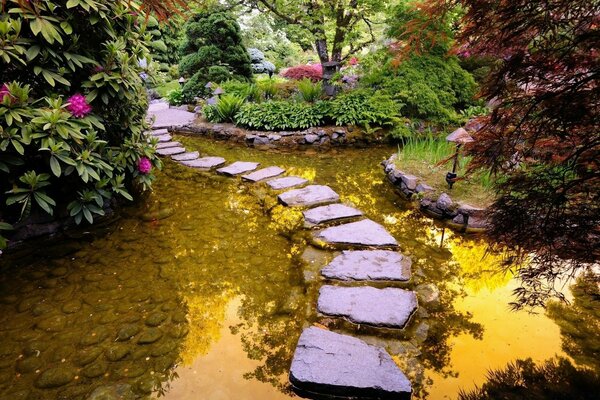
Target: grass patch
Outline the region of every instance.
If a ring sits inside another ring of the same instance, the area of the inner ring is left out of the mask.
[[[180,84],[179,84],[178,80],[171,80],[173,81],[166,82],[166,83],[155,88],[155,89],[159,94],[162,98],[166,97],[169,92],[177,89],[180,88]]]
[[[453,161],[451,160],[442,165],[437,165],[455,153],[456,149],[455,144],[447,142],[442,138],[430,134],[425,137],[415,138],[409,138],[403,147],[399,148],[396,164],[397,168],[407,173],[413,174],[435,189],[437,194],[444,192],[448,193],[454,200],[464,202],[475,206],[486,207],[495,200],[494,179],[488,172],[478,172],[465,177],[469,161],[469,157],[459,156],[459,161],[457,171],[459,178],[465,178],[456,182],[451,190],[445,180],[446,173],[452,170]]]

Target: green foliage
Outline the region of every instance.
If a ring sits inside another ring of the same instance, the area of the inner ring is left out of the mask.
[[[8,87],[0,97],[0,216],[10,219],[27,216],[30,212],[65,213],[69,202],[81,200],[74,194],[87,191],[103,198],[105,202],[115,197],[132,199],[129,191],[135,187],[148,188],[154,178],[153,174],[143,175],[136,170],[140,157],[148,157],[157,167],[161,163],[154,154],[154,144],[148,142],[142,133],[147,105],[146,93],[140,75],[139,60],[147,58],[150,36],[138,22],[133,9],[127,2],[104,0],[71,0],[67,2],[57,0],[40,2],[27,6],[15,1],[3,2],[3,13],[0,19],[0,66],[2,81]],[[91,112],[83,111],[68,102],[78,92],[86,95],[77,101],[90,103]]]
[[[245,97],[234,94],[225,94],[220,97],[215,105],[207,105],[208,111],[204,111],[206,119],[212,122],[233,122],[235,117],[245,102]]]
[[[260,89],[266,100],[267,99],[274,99],[278,93],[277,81],[270,79],[266,79],[268,80],[263,80],[258,83]]]
[[[310,127],[322,125],[325,121],[327,108],[324,102],[318,102],[313,105],[305,103],[295,103],[283,101],[268,101],[261,103],[247,103],[242,106],[235,118],[237,124],[253,129],[266,130],[274,130],[305,129]]]
[[[318,82],[314,82],[307,78],[306,78],[297,82],[297,86],[299,93],[301,99],[305,101],[310,103],[314,102],[320,98],[323,92],[322,80]]]
[[[247,82],[243,82],[234,80],[228,80],[230,81],[223,82],[219,85],[223,90],[225,94],[233,94],[241,97],[249,101],[253,101],[257,102],[261,100],[262,93],[260,89],[256,84]]]
[[[457,111],[473,104],[477,86],[472,76],[460,67],[457,58],[453,56],[445,57],[430,55],[414,55],[402,62],[399,66],[395,67],[393,61],[387,54],[383,56],[379,54],[379,62],[372,63],[367,73],[361,80],[361,85],[386,93],[402,104],[401,114],[406,117],[422,119],[443,124],[448,124],[460,122],[461,118]]]
[[[373,125],[380,126],[393,126],[398,120],[397,116],[399,107],[397,103],[388,95],[361,89],[352,91],[338,96],[329,102],[329,107],[328,114],[336,125],[359,125],[369,127]]]
[[[171,90],[167,95],[167,100],[170,106],[171,105],[177,106],[182,104],[183,102],[182,88],[177,88],[177,89]]]
[[[249,55],[241,43],[241,37],[240,28],[236,20],[231,15],[224,11],[216,11],[210,12],[206,11],[196,14],[186,23],[185,28],[186,37],[181,47],[181,52],[186,55],[181,59],[179,66],[181,75],[189,78],[183,89],[183,97],[185,102],[191,102],[196,97],[204,96],[209,94],[209,90],[205,87],[208,82],[218,83],[232,79],[245,80],[249,81],[252,77],[252,69]]]

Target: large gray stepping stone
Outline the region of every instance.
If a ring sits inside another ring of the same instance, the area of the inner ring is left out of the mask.
[[[152,126],[153,129],[176,127],[179,127],[187,125],[193,122],[196,118],[195,114],[185,111],[177,109],[166,109],[148,113],[156,118]]]
[[[167,134],[163,134],[165,135],[155,136],[155,138],[159,140],[158,141],[159,143],[166,142],[170,142],[172,139],[171,135]]]
[[[326,285],[320,288],[317,308],[320,313],[330,316],[344,317],[357,324],[366,324],[378,327],[397,328],[404,328],[417,307],[417,298],[415,292],[397,288],[389,288],[379,289],[367,286],[359,287],[341,287]]]
[[[149,109],[147,110],[151,113],[163,110],[168,110],[169,106],[168,102],[162,101],[157,101],[149,104]]]
[[[199,158],[199,152],[195,151],[193,152],[187,152],[175,155],[172,155],[171,158],[175,161],[189,161],[194,160]]]
[[[157,149],[156,153],[162,156],[169,156],[184,153],[187,151],[184,147],[168,147],[170,148]]]
[[[180,164],[197,169],[208,170],[219,167],[225,164],[226,160],[221,157],[205,157],[197,159],[188,161],[181,161]]]
[[[284,177],[269,180],[267,183],[272,189],[276,190],[280,190],[292,188],[298,186],[303,185],[308,182],[308,180],[300,177],[292,176]]]
[[[162,128],[163,129],[158,129],[150,131],[147,131],[146,134],[152,136],[160,136],[165,134],[169,134],[168,129]]]
[[[251,162],[237,161],[227,166],[219,169],[215,172],[228,176],[234,176],[242,174],[251,171],[255,170],[261,164],[256,162]]]
[[[411,274],[411,259],[395,251],[381,250],[362,250],[360,251],[343,251],[343,253],[335,258],[325,267],[321,270],[321,274],[327,278],[347,281],[356,280],[364,280],[377,281],[381,280],[392,281],[409,281]]]
[[[291,384],[302,394],[320,395],[353,398],[390,399],[410,399],[412,390],[411,385],[407,378],[383,348],[372,346],[359,339],[314,327],[309,327],[303,331],[298,342],[293,358],[289,376]]]
[[[303,212],[306,225],[310,226],[314,226],[330,222],[359,217],[363,215],[363,213],[355,208],[340,204],[332,204],[307,210]]]
[[[369,246],[376,247],[396,247],[398,243],[383,226],[369,219],[359,221],[327,228],[319,231],[314,234],[315,239],[333,245]]]
[[[162,149],[172,147],[181,147],[182,145],[180,142],[172,141],[168,142],[164,142],[158,143],[156,148],[158,149]]]
[[[286,206],[299,206],[308,207],[330,203],[339,201],[339,195],[328,186],[318,185],[310,185],[303,188],[291,190],[283,193],[278,196],[279,201]]]
[[[243,180],[251,182],[257,182],[278,176],[286,172],[281,167],[272,166],[270,167],[264,168],[243,176],[242,177]]]

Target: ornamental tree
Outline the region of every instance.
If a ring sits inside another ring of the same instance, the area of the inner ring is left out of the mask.
[[[35,1],[5,0],[0,3],[0,142],[0,218],[13,223],[31,213],[74,217],[76,222],[93,222],[95,216],[103,214],[105,205],[113,198],[132,199],[131,188],[149,188],[154,177],[151,173],[140,173],[137,166],[140,159],[145,156],[155,167],[160,165],[153,145],[147,141],[143,133],[147,102],[138,62],[147,55],[147,35],[143,24],[138,24],[136,2],[124,0],[71,0]]]
[[[600,257],[600,3],[596,0],[551,0],[540,2],[521,0],[499,2],[494,0],[430,0],[417,6],[431,18],[411,21],[403,45],[407,47],[429,46],[435,37],[426,34],[431,26],[457,7],[462,7],[457,49],[466,54],[495,58],[496,62],[480,95],[496,104],[492,114],[479,120],[482,127],[474,135],[476,140],[469,148],[473,168],[488,168],[499,177],[498,198],[490,212],[490,238],[515,250],[515,257],[508,261],[525,285],[516,291],[518,298],[515,307],[542,305],[548,296],[561,294],[553,287],[557,279],[573,275],[584,269],[590,270]]]

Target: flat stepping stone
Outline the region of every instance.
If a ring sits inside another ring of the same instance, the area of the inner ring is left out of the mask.
[[[397,288],[389,288],[379,289],[367,286],[359,287],[341,287],[326,285],[320,288],[317,308],[320,313],[330,316],[344,317],[356,324],[365,324],[378,327],[395,328],[404,328],[417,307],[417,298],[415,292]]]
[[[359,217],[363,215],[361,211],[351,207],[341,204],[332,204],[311,209],[303,212],[306,225],[310,226],[314,226],[327,223],[346,219]]]
[[[184,153],[187,151],[184,147],[168,147],[170,148],[157,149],[156,153],[162,156],[169,156]]]
[[[208,170],[219,167],[225,164],[226,160],[221,157],[204,157],[193,160],[179,162],[183,165],[194,168],[204,170]]]
[[[170,142],[172,139],[171,135],[167,134],[163,134],[165,135],[155,136],[154,137],[159,140],[157,141],[160,143],[166,142]]]
[[[159,136],[170,133],[169,132],[168,129],[162,128],[163,129],[159,129],[148,131],[146,133],[147,135],[154,136]]]
[[[332,245],[370,246],[373,247],[396,247],[398,244],[395,238],[381,225],[369,219],[359,221],[327,228],[315,233],[314,236],[316,240]]]
[[[270,167],[264,168],[243,176],[242,177],[243,180],[251,182],[257,182],[261,181],[278,176],[286,172],[285,170],[279,167],[274,166]]]
[[[182,147],[182,144],[179,142],[173,141],[169,141],[171,142],[164,142],[158,143],[156,148],[159,149],[174,147]]]
[[[290,381],[296,390],[308,395],[320,395],[350,398],[394,399],[410,399],[412,390],[410,382],[384,349],[379,347],[369,345],[360,339],[314,327],[309,327],[302,332],[295,351],[289,375]]]
[[[381,250],[364,250],[360,251],[345,251],[340,255],[336,257],[326,266],[321,270],[321,274],[326,278],[347,281],[365,280],[366,281],[409,281],[411,274],[411,259],[395,251]]]
[[[181,127],[189,124],[193,122],[196,118],[195,114],[187,111],[175,109],[159,109],[157,110],[152,110],[149,112],[150,118],[155,116],[155,120],[153,124],[152,129],[166,128],[175,127]]]
[[[261,164],[256,162],[251,162],[237,161],[223,168],[219,168],[216,172],[223,175],[230,176],[234,176],[242,174],[247,172],[254,171]]]
[[[308,180],[300,177],[292,176],[284,177],[269,180],[267,183],[272,189],[277,190],[287,189],[302,185],[308,182]]]
[[[172,155],[171,158],[175,161],[189,161],[194,160],[199,158],[199,152],[195,151],[193,152],[187,152],[175,155]]]
[[[278,200],[283,204],[287,206],[297,206],[308,207],[331,203],[339,201],[339,195],[328,186],[318,185],[310,185],[303,188],[291,190],[283,193],[278,196]]]

